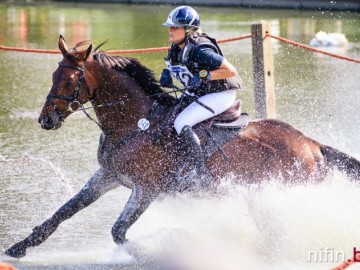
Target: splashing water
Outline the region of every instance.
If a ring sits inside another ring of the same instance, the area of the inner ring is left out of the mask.
[[[327,269],[336,265],[352,256],[353,247],[359,246],[360,233],[357,227],[360,220],[356,215],[357,206],[360,202],[359,194],[360,186],[338,172],[324,182],[317,184],[300,184],[292,186],[285,186],[275,179],[257,186],[243,187],[227,185],[228,195],[217,197],[191,198],[186,196],[166,199],[156,205],[159,210],[150,209],[145,215],[143,221],[136,225],[132,234],[145,234],[153,227],[154,235],[150,242],[149,247],[152,252],[161,250],[159,256],[163,256],[168,253],[172,263],[177,262],[179,269],[302,269]],[[140,238],[139,243],[144,242]]]
[[[83,235],[77,235],[74,227],[67,231],[67,248],[61,249],[52,243],[44,248],[38,247],[30,252],[22,261],[22,265],[33,264],[40,265],[45,263],[51,265],[61,264],[65,268],[67,264],[78,265],[86,264],[105,265],[122,265],[142,261],[150,270],[154,263],[165,269],[185,269],[189,270],[214,269],[234,270],[241,269],[328,269],[337,265],[352,256],[353,247],[359,247],[360,232],[357,225],[360,221],[356,214],[360,200],[359,196],[360,186],[336,171],[333,176],[318,184],[300,184],[287,186],[274,179],[259,185],[235,186],[228,181],[221,187],[221,195],[208,195],[193,197],[188,194],[171,197],[166,197],[152,205],[129,231],[128,237],[131,241],[126,246],[116,247],[108,236],[89,243]],[[102,224],[103,229],[112,225]],[[96,232],[89,232],[91,239]],[[102,201],[99,205],[108,205]],[[337,253],[344,255],[336,257]]]

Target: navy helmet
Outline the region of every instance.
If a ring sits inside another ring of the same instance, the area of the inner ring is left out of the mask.
[[[200,26],[200,19],[198,14],[192,7],[188,6],[181,6],[172,10],[169,14],[166,21],[166,22],[162,24],[166,26],[185,27],[190,27],[199,28]]]

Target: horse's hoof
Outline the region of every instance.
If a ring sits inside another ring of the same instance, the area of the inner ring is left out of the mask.
[[[26,250],[27,246],[22,242],[19,242],[11,247],[5,251],[5,254],[11,257],[16,258],[21,258],[25,256],[26,254]]]
[[[127,240],[124,236],[124,238],[118,238],[115,240],[114,238],[114,242],[118,245],[123,245],[127,243],[128,242],[128,238]]]

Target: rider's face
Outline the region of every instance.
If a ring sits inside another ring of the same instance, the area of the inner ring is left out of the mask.
[[[178,27],[173,26],[169,27],[169,37],[170,41],[174,43],[178,43],[182,41],[185,37],[185,27]]]

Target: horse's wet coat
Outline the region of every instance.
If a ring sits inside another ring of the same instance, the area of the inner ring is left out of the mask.
[[[25,256],[27,248],[41,244],[56,230],[60,223],[69,218],[95,201],[108,191],[122,185],[132,189],[131,195],[124,209],[112,229],[113,240],[122,245],[126,240],[126,232],[159,194],[173,191],[168,184],[174,177],[172,171],[178,166],[177,159],[178,153],[171,140],[165,140],[160,143],[154,143],[152,134],[140,131],[137,126],[138,119],[147,117],[155,99],[164,106],[169,106],[175,101],[172,96],[163,94],[152,72],[134,59],[110,56],[102,52],[92,52],[91,46],[86,50],[78,50],[78,46],[69,51],[64,39],[60,36],[58,46],[64,56],[53,76],[53,84],[38,121],[44,129],[55,129],[60,127],[63,121],[72,113],[74,104],[78,107],[90,100],[93,105],[102,134],[99,146],[98,159],[100,167],[80,191],[41,225],[36,227],[28,237],[6,250],[6,254],[15,257]],[[360,162],[344,153],[315,141],[285,122],[273,119],[261,119],[250,122],[246,130],[236,135],[224,145],[223,149],[229,160],[224,162],[223,155],[218,151],[208,158],[207,164],[214,177],[214,185],[229,173],[234,174],[239,181],[258,182],[270,176],[278,177],[288,182],[323,179],[329,168],[335,166],[355,178],[359,178]],[[154,130],[161,125],[161,119],[154,117]]]

